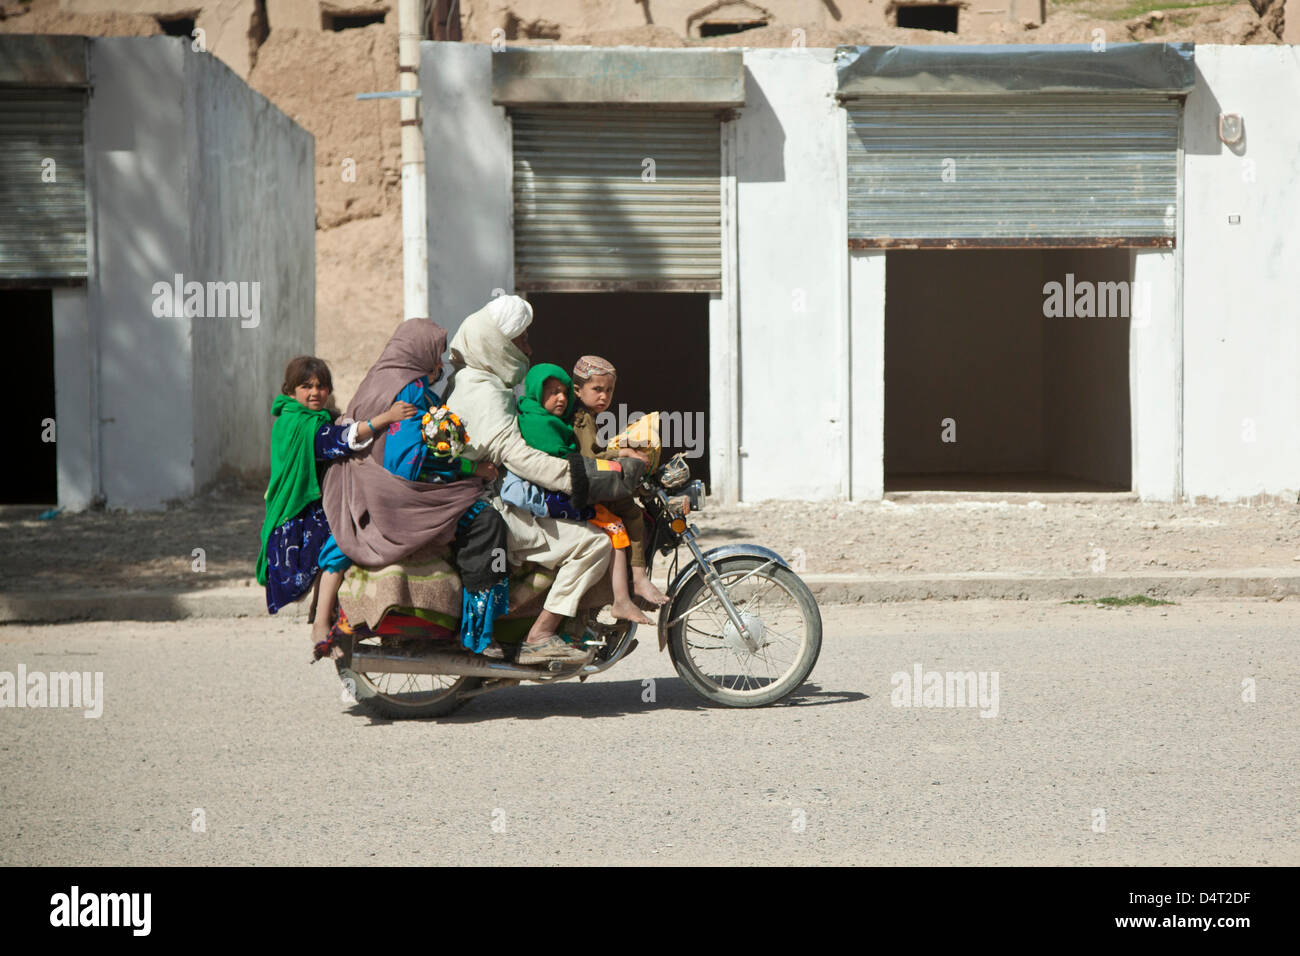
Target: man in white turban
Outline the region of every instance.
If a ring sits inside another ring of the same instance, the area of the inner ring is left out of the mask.
[[[456,370],[447,405],[464,421],[472,441],[463,454],[472,461],[489,460],[540,486],[567,493],[573,490],[569,464],[565,459],[552,457],[527,445],[517,426],[514,387],[525,378],[531,353],[526,331],[532,320],[532,308],[522,297],[499,296],[464,321],[450,344],[450,359]],[[556,571],[556,578],[547,595],[544,608],[529,633],[518,659],[521,664],[586,656],[556,635],[563,618],[575,615],[582,595],[605,576],[613,552],[606,533],[588,524],[541,517],[507,506],[496,497],[491,501],[506,521],[510,559],[527,560]]]
[[[485,308],[495,321],[498,328],[505,337],[513,340],[524,332],[531,324],[533,317],[533,310],[531,304],[517,295],[502,295],[491,300]]]

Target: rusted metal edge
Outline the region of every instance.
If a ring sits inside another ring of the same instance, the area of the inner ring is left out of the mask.
[[[85,286],[89,280],[84,276],[52,276],[50,277],[0,277],[0,289],[44,289]]]
[[[1175,248],[1175,240],[1171,237],[1066,237],[1044,238],[850,238],[847,245],[851,249],[898,249],[902,250],[933,249],[1056,248]]]
[[[919,93],[958,94],[1078,93],[1082,95],[1123,93],[1187,95],[1195,86],[1194,43],[1114,43],[1101,57],[1087,44],[1064,45],[968,46],[837,46],[837,90],[840,96]]]
[[[0,86],[14,87],[88,88],[89,74],[87,64],[88,37],[72,35],[43,35],[7,34],[0,37]]]
[[[91,88],[89,82],[43,82],[11,81],[0,79],[0,89],[7,90],[38,90],[87,91]]]
[[[722,107],[712,104],[659,102],[653,103],[623,102],[594,103],[545,102],[541,103],[495,104],[504,106],[510,114],[547,112],[579,114],[590,113],[594,108],[603,111],[618,111],[632,113],[688,113],[703,116],[712,115],[722,123],[734,119],[741,113],[739,107]]]
[[[601,105],[619,103],[641,106],[726,108],[745,105],[743,53],[738,49],[538,48],[508,47],[492,55],[492,103],[507,106],[538,106],[556,103]]]
[[[1102,97],[1121,95],[1139,95],[1162,99],[1185,101],[1190,91],[1154,91],[1138,89],[1101,90],[1055,88],[1040,90],[979,90],[966,92],[960,91],[926,90],[884,90],[876,92],[836,92],[833,96],[838,105],[847,108],[857,105],[863,105],[873,100],[907,98],[911,100],[960,104],[963,99],[1055,96]]]
[[[721,292],[721,280],[639,280],[619,279],[599,280],[587,279],[565,280],[534,280],[516,277],[516,291],[526,292]]]

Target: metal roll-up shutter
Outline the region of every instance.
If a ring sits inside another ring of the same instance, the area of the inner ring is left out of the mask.
[[[84,279],[87,275],[87,212],[84,158],[84,113],[86,96],[82,90],[0,89],[0,280],[53,280]]]
[[[1036,94],[987,96],[875,96],[849,101],[848,166],[849,237],[851,245],[862,247],[1174,246],[1180,102],[1176,97],[1149,94],[1063,95]]]
[[[514,188],[515,279],[520,291],[721,291],[720,119],[716,112],[600,108],[519,110],[512,112]]]

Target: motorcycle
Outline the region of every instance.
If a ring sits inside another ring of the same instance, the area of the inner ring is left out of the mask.
[[[668,602],[659,609],[657,629],[660,652],[666,647],[676,672],[688,686],[713,703],[740,708],[772,705],[790,696],[807,679],[819,656],[822,634],[821,614],[810,590],[777,552],[757,544],[732,544],[701,551],[697,529],[686,517],[703,505],[704,483],[692,479],[685,457],[680,453],[639,482],[637,496],[645,511],[647,573],[652,573],[655,556],[670,557]],[[335,662],[346,696],[376,716],[392,719],[445,717],[481,694],[526,682],[551,683],[576,678],[581,682],[616,665],[638,646],[636,623],[602,620],[597,607],[567,621],[562,635],[587,653],[580,659],[523,664],[497,659],[472,654],[451,640],[399,638],[337,623],[330,637],[338,649]],[[678,568],[682,546],[688,550],[687,560]]]

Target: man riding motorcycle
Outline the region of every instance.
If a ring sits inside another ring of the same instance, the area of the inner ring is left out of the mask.
[[[464,321],[450,343],[450,358],[455,371],[447,405],[466,423],[472,440],[462,454],[472,461],[488,460],[540,486],[573,495],[575,474],[584,487],[576,489],[591,501],[619,494],[609,483],[621,485],[623,495],[633,491],[645,465],[629,462],[623,472],[586,473],[581,463],[552,457],[527,445],[518,429],[513,388],[523,380],[529,365],[527,330],[534,316],[530,304],[518,296],[499,296]],[[504,518],[508,531],[508,553],[512,565],[529,561],[557,572],[541,612],[528,633],[517,663],[583,658],[584,653],[559,637],[557,632],[564,619],[576,614],[583,594],[606,575],[613,551],[607,534],[585,523],[538,517],[502,503],[494,487],[484,491]],[[500,649],[489,645],[488,656],[501,656]]]

